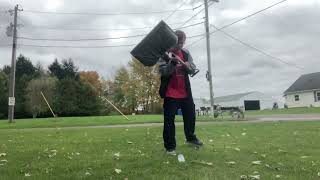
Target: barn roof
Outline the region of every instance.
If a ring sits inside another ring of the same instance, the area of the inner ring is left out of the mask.
[[[231,95],[218,97],[214,98],[214,102],[217,103],[225,102],[236,101],[240,100],[241,98],[250,94],[255,93],[253,92],[249,92],[245,93],[235,94]]]
[[[284,93],[285,94],[302,91],[314,90],[315,89],[320,89],[320,72],[315,72],[317,73],[306,74],[299,77]]]

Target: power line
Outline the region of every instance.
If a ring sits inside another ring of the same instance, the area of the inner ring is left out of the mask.
[[[227,28],[233,25],[242,21],[251,17],[260,13],[269,9],[278,5],[287,1],[288,0],[283,0],[281,1],[276,3],[269,6],[265,8],[255,12],[238,20],[231,23],[223,26],[214,31],[210,32],[210,34],[213,34],[219,31],[220,30]],[[190,47],[197,43],[205,38],[206,37],[203,37],[196,40],[192,43],[187,46]]]
[[[183,0],[182,4],[178,7],[170,14],[163,20],[166,21],[172,16],[182,7],[186,4],[187,1],[185,0]],[[194,8],[192,9],[194,10],[199,8],[204,5],[202,4]]]
[[[132,12],[114,13],[100,13],[82,12],[56,12],[44,11],[28,10],[24,10],[24,12],[28,13],[45,14],[65,15],[79,15],[96,16],[110,16],[127,15],[135,15],[152,14],[162,14],[174,12],[191,11],[195,10],[192,8],[186,8],[188,9],[174,10],[154,11],[146,12]]]
[[[41,38],[25,37],[22,36],[16,38],[20,39],[36,41],[64,41],[68,42],[73,41],[100,41],[109,40],[124,39],[133,38],[142,37],[147,35],[149,34],[137,34],[139,35],[124,36],[116,37],[112,37],[96,38],[78,39],[69,39],[51,38]],[[189,38],[193,38],[203,36],[203,34],[199,34],[199,35],[190,36]],[[201,23],[197,23],[199,24],[194,24],[193,26],[200,24],[203,24]],[[190,24],[189,27],[191,26]]]
[[[212,28],[213,27],[220,32],[232,39],[239,42],[240,43],[245,46],[258,52],[275,60],[291,66],[293,66],[299,69],[304,70],[304,68],[298,66],[298,65],[291,63],[285,61],[266,52],[260,49],[258,49],[258,48],[243,41],[228,33],[211,24]]]
[[[258,14],[271,8],[287,1],[289,0],[283,0],[279,2],[265,8],[258,11],[254,13],[244,17],[234,22],[224,26],[223,25],[220,29],[219,27],[220,31],[222,29],[224,29],[235,24],[251,17]],[[214,33],[213,31],[212,33]]]
[[[187,1],[183,0],[182,4],[171,13],[163,20],[166,21],[172,16],[185,4],[187,3],[185,2]]]
[[[195,26],[199,25],[204,23],[205,22],[201,22],[197,23],[185,26],[178,28],[174,28],[174,30],[179,29],[183,29]]]
[[[129,47],[137,45],[135,44],[119,45],[114,45],[98,46],[68,46],[52,45],[39,45],[23,44],[19,44],[19,46],[31,47],[48,48],[80,48],[91,49],[108,48],[112,48],[125,47]]]
[[[30,28],[39,29],[57,30],[66,31],[121,31],[134,30],[151,29],[155,27],[153,26],[140,27],[126,28],[102,28],[98,29],[90,28],[71,28],[53,27],[43,26],[25,25],[25,23],[23,28],[32,29]],[[197,23],[182,27],[180,28],[182,29],[198,25],[203,23],[204,22],[201,22]],[[168,25],[171,25],[181,24],[184,22],[178,22],[176,23],[172,23]],[[197,19],[197,20],[201,20],[199,19]],[[201,19],[202,20],[202,17]]]
[[[67,39],[51,38],[41,38],[25,37],[22,36],[17,38],[21,39],[37,41],[98,41],[109,40],[124,39],[140,37],[148,35],[146,34],[137,34],[139,35],[124,36],[116,37],[112,37],[96,38],[80,39]]]
[[[192,16],[181,25],[182,26],[184,26],[186,24],[198,15],[203,11],[206,9],[204,8],[202,8],[202,9],[197,12],[197,13]]]
[[[197,12],[197,13],[192,16],[181,25],[182,26],[183,26],[189,22],[203,11],[206,9],[204,8],[202,8],[202,9]],[[212,3],[208,5],[208,9],[212,4],[214,3]]]

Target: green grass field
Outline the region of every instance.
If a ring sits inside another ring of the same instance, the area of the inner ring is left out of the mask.
[[[248,111],[247,110],[246,115],[271,115],[288,114],[320,114],[320,108],[318,107],[314,107],[310,108],[306,107],[301,107],[303,108],[294,108],[284,109],[270,110],[252,111]]]
[[[161,134],[162,128],[158,127],[132,128],[61,129],[57,128],[49,129],[1,129],[0,134],[0,180],[30,179],[36,180],[51,179],[95,179],[165,179],[169,180],[180,179],[210,180],[208,179],[231,180],[240,179],[240,175],[260,175],[261,179],[313,180],[319,179],[320,163],[319,143],[320,133],[320,122],[283,122],[279,123],[254,123],[197,126],[197,135],[204,141],[205,146],[198,150],[191,146],[185,145],[181,126],[177,128],[177,151],[185,156],[186,163],[179,163],[176,157],[169,156],[164,153]],[[120,153],[120,159],[116,160],[112,157],[116,153]],[[121,173],[116,173],[114,169],[120,169]],[[201,164],[201,162],[210,164]]]
[[[126,124],[149,123],[163,123],[163,115],[142,115],[128,116],[130,120],[129,121],[119,115],[115,116],[103,116],[81,117],[68,117],[50,118],[28,119],[17,119],[15,124],[8,124],[6,120],[0,120],[0,129],[6,129],[15,128],[19,129],[24,128],[39,128],[54,127],[89,126],[101,126],[105,125]],[[249,118],[261,115],[270,115],[293,114],[320,114],[320,108],[291,108],[289,109],[268,110],[254,111],[248,111],[244,114]],[[228,114],[224,114],[224,117],[214,118],[211,116],[198,116],[197,119],[199,121],[227,121],[234,120]],[[176,121],[182,121],[182,116],[176,116]]]
[[[128,116],[130,120],[126,120],[123,116],[117,115],[119,116],[103,116],[81,117],[67,117],[35,119],[17,119],[15,123],[9,124],[7,120],[0,121],[0,129],[6,129],[15,128],[19,129],[26,128],[36,128],[57,127],[63,127],[86,126],[101,126],[105,125],[126,124],[149,123],[163,123],[163,115],[142,115]],[[215,118],[207,116],[200,116],[196,118],[199,121],[227,121],[231,119],[228,115],[223,118]],[[182,121],[182,116],[176,116],[176,121]]]
[[[118,114],[117,116],[103,116],[81,117],[68,117],[50,118],[28,119],[17,119],[15,124],[8,124],[6,120],[0,120],[0,129],[17,128],[17,129],[26,128],[35,128],[58,127],[85,126],[101,126],[105,125],[126,124],[149,123],[163,123],[163,115],[141,115],[129,116],[130,122]],[[291,109],[268,110],[256,111],[248,111],[245,113],[248,118],[261,115],[269,115],[292,114],[320,114],[320,108],[293,108]],[[228,114],[224,114],[224,117],[214,118],[211,116],[198,116],[197,119],[199,121],[227,121],[234,120]],[[182,121],[182,116],[176,116],[176,121]]]

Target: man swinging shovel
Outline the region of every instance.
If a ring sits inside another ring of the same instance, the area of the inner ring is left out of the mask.
[[[193,75],[198,72],[196,72],[196,68],[193,62],[193,59],[188,50],[183,48],[186,38],[185,32],[178,30],[174,32],[178,38],[178,42],[177,45],[169,50],[168,54],[165,54],[158,62],[159,66],[159,70],[161,75],[161,83],[159,91],[161,98],[164,98],[164,102],[163,106],[164,112],[164,126],[163,133],[164,147],[166,148],[167,154],[176,155],[175,123],[174,122],[177,109],[181,108],[184,124],[184,131],[187,143],[198,146],[202,146],[204,144],[195,136],[195,122],[196,118],[195,113],[195,107],[192,95],[190,81],[188,75]]]
[[[195,106],[193,100],[190,83],[189,76],[193,76],[199,72],[194,65],[193,60],[188,50],[184,49],[183,48],[186,38],[186,34],[182,31],[178,30],[174,32],[163,20],[130,52],[132,54],[133,58],[139,60],[144,66],[153,66],[158,63],[161,76],[161,83],[159,91],[161,98],[164,98],[164,102],[163,106],[164,110],[164,125],[163,134],[164,146],[168,154],[172,155],[176,155],[175,125],[174,120],[177,109],[181,108],[184,122],[184,130],[187,143],[198,146],[202,146],[204,144],[195,136]]]

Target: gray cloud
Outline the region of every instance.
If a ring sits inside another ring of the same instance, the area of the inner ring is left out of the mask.
[[[282,93],[300,74],[319,71],[317,65],[320,54],[318,47],[320,26],[317,21],[320,17],[320,1],[316,1],[312,4],[298,0],[291,0],[286,3],[255,16],[245,21],[228,28],[225,31],[254,46],[288,62],[296,64],[306,69],[300,70],[277,61],[248,48],[220,33],[216,33],[211,37],[212,47],[212,64],[214,79],[214,90],[216,96],[249,91],[260,91],[275,96],[281,96]],[[84,29],[93,28],[99,29],[106,28],[128,28],[148,26],[154,26],[161,19],[165,18],[168,14],[117,16],[93,16],[38,14],[22,12],[19,15],[19,22],[26,26],[19,28],[19,36],[42,38],[63,38],[68,39],[113,37],[148,33],[151,29],[124,31],[63,31],[38,29],[31,26],[44,26],[66,28],[80,28]],[[21,47],[17,51],[31,58],[35,64],[39,60],[45,67],[52,62],[54,58],[65,59],[71,57],[80,68],[80,70],[96,70],[104,77],[108,77],[119,67],[128,63],[131,59],[130,54],[131,47],[100,49],[74,49]],[[28,2],[20,0],[0,0],[0,10],[6,10],[18,3],[26,10],[82,12],[94,12],[99,13],[122,12],[158,11],[170,9],[174,9],[180,5],[176,0],[149,1],[143,0],[134,0],[102,1],[98,0],[88,1],[81,0],[55,1],[50,1],[51,3],[62,2],[61,6],[57,6],[56,9],[46,9],[50,0],[28,0]],[[219,3],[215,3],[210,9],[211,22],[218,26],[222,26],[236,20],[245,15],[270,5],[270,1],[265,0],[257,2],[246,0],[236,1],[224,0]],[[205,77],[207,66],[205,42],[204,40],[189,48],[201,73],[192,79],[193,92],[195,97],[209,97],[208,83]],[[114,45],[138,43],[142,38],[132,38],[114,41],[70,42],[52,42],[19,40],[20,44],[82,46]],[[10,44],[12,40],[5,36],[5,28],[12,18],[7,14],[0,13],[0,34],[1,44]],[[168,20],[168,23],[182,22],[188,19],[194,12],[178,12]],[[11,49],[0,47],[0,66],[10,63]],[[199,25],[185,30],[188,36],[204,33],[204,25]],[[188,8],[202,4],[202,0],[192,0],[182,8]],[[201,22],[202,13],[195,20],[189,23]],[[189,44],[197,39],[187,39]]]

